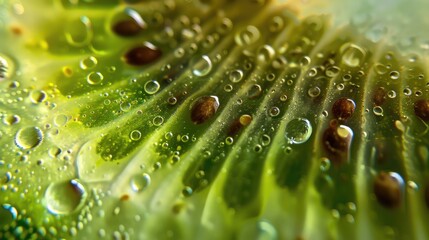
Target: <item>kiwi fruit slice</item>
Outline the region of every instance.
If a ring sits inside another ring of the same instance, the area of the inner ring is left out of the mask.
[[[429,100],[427,71],[428,35],[423,32],[428,25],[424,12],[429,4],[418,0],[412,2],[390,1],[354,1],[183,0],[0,0],[0,239],[338,239],[424,239],[429,237],[428,222],[429,191],[428,180],[429,140],[428,136]]]

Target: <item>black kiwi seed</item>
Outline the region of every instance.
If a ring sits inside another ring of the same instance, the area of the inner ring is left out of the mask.
[[[414,109],[415,115],[416,115],[420,118],[425,121],[429,121],[429,100],[419,100],[414,103]]]
[[[356,105],[353,100],[346,98],[341,98],[334,102],[332,109],[332,112],[335,118],[336,118],[339,120],[346,120],[350,118],[354,112],[356,107]]]
[[[138,35],[143,28],[134,20],[133,19],[129,19],[127,20],[123,20],[116,23],[112,26],[112,31],[118,35],[124,37],[129,37]]]
[[[381,87],[380,87],[376,89],[373,94],[373,101],[376,106],[380,106],[385,102],[386,98],[386,92],[385,88]]]
[[[141,66],[153,63],[161,57],[162,53],[158,48],[151,44],[147,43],[145,45],[136,47],[133,48],[126,53],[124,57],[126,62],[131,65],[136,66]]]
[[[375,195],[378,202],[385,207],[390,208],[394,208],[399,206],[401,202],[401,185],[398,179],[388,173],[384,172],[380,172],[376,177],[373,184],[373,190]]]
[[[193,123],[197,124],[201,124],[205,122],[214,116],[219,106],[219,102],[217,97],[213,96],[204,96],[200,98],[194,103],[194,104],[191,110],[191,119]]]

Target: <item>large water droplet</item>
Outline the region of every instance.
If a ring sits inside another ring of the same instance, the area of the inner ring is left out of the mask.
[[[192,71],[194,75],[200,77],[208,75],[212,69],[212,65],[213,67],[211,60],[207,55],[204,55],[200,57],[193,66],[193,70]]]
[[[347,65],[351,67],[356,67],[360,65],[363,62],[366,55],[366,51],[362,48],[361,47],[354,44],[348,43],[342,46],[340,50],[342,54],[342,62]]]
[[[73,213],[81,208],[85,203],[88,194],[84,186],[79,181],[78,179],[68,181],[50,184],[45,193],[45,203],[47,208],[50,213],[58,215],[65,215]]]
[[[145,173],[143,174],[138,174],[132,177],[130,183],[132,190],[136,192],[140,192],[142,191],[150,185],[151,179],[149,175]]]
[[[285,136],[289,144],[301,144],[305,142],[311,137],[312,131],[312,126],[308,119],[301,118],[297,118],[292,120],[286,125]]]
[[[29,149],[33,148],[37,146],[42,142],[43,138],[43,132],[37,127],[26,127],[28,128],[23,128],[19,130],[16,134],[15,139],[15,143],[19,148],[24,149]]]

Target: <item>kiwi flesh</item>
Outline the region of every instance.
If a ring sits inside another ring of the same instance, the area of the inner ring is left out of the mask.
[[[427,44],[422,36],[399,41],[395,35],[381,34],[369,22],[361,20],[345,21],[341,11],[324,12],[328,3],[297,1],[211,0],[31,0],[0,0],[0,72],[0,239],[312,239],[426,239],[429,231],[425,226],[429,215],[428,159],[429,83],[427,76]],[[416,1],[409,4],[418,12],[426,3]],[[340,5],[340,1],[332,1],[330,5]]]

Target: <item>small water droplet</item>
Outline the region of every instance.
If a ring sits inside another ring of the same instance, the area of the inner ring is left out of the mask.
[[[81,69],[85,70],[94,68],[98,63],[98,62],[97,58],[93,56],[89,56],[81,60],[79,65]]]
[[[130,135],[130,139],[134,141],[136,141],[140,140],[142,135],[140,131],[138,130],[135,130],[131,131]]]
[[[160,84],[155,80],[151,80],[147,82],[146,82],[144,86],[144,89],[146,93],[151,95],[156,93],[158,92],[160,88]]]
[[[204,55],[202,56],[196,60],[195,64],[193,64],[193,67],[192,72],[195,76],[200,77],[208,75],[211,72],[213,65],[210,58],[206,55]]]
[[[334,77],[338,75],[340,71],[341,71],[339,67],[335,66],[330,66],[332,67],[328,67],[325,72],[326,76],[329,77]]]
[[[136,192],[140,192],[147,188],[150,184],[151,183],[151,179],[149,175],[145,173],[143,174],[138,174],[132,177],[130,183],[132,190]]]
[[[391,71],[389,75],[392,80],[396,80],[399,79],[400,75],[401,74],[397,71]]]
[[[312,126],[308,119],[302,118],[295,118],[288,122],[286,126],[285,133],[285,137],[287,140],[289,144],[301,144],[305,142],[311,137],[312,133]]]
[[[236,34],[234,39],[235,39],[236,44],[240,46],[244,46],[249,45],[257,41],[260,37],[260,33],[258,28],[254,26],[249,25],[243,30],[237,34]]]
[[[243,76],[244,75],[242,70],[233,70],[229,75],[230,82],[231,81],[235,83],[238,82],[242,80]]]
[[[41,144],[41,143],[43,139],[43,132],[37,127],[27,127],[21,129],[16,133],[15,138],[15,144],[20,148],[25,150],[28,149],[34,148]]]
[[[254,99],[260,96],[262,92],[262,88],[259,84],[255,84],[251,86],[247,93],[247,94],[250,99]]]
[[[228,145],[232,145],[234,141],[233,137],[228,137],[225,139],[225,143]]]
[[[45,193],[45,200],[46,206],[49,212],[56,215],[66,215],[71,214],[80,209],[84,205],[88,195],[85,187],[81,184],[79,180],[76,179],[68,181],[55,183],[50,184]]]
[[[152,121],[152,122],[154,125],[155,126],[159,126],[163,124],[164,120],[165,119],[161,116],[155,116]]]
[[[313,98],[316,97],[318,97],[320,95],[321,91],[319,87],[312,87],[308,89],[308,95]]]
[[[9,115],[3,116],[3,123],[7,125],[11,125],[18,124],[21,120],[21,118],[17,115],[12,114],[14,115]]]
[[[257,61],[258,61],[261,63],[266,63],[272,60],[272,59],[275,55],[275,51],[274,48],[269,45],[265,45],[260,48],[259,48],[257,57]]]
[[[30,99],[32,103],[36,104],[41,103],[47,100],[47,95],[45,91],[41,90],[32,90],[30,94]]]
[[[393,99],[394,98],[396,97],[396,92],[394,90],[390,90],[389,92],[388,90],[388,97]]]
[[[361,47],[354,44],[349,43],[345,43],[340,49],[341,54],[342,52],[342,62],[350,67],[358,67],[364,60],[366,55],[366,51],[362,48]]]
[[[271,107],[268,112],[269,114],[269,116],[274,117],[278,116],[280,113],[280,109],[277,107]]]
[[[375,106],[373,109],[373,113],[377,116],[383,116],[383,108],[380,106]]]
[[[98,72],[92,72],[87,75],[87,82],[92,85],[96,85],[101,83],[103,81],[104,77],[102,73]]]

